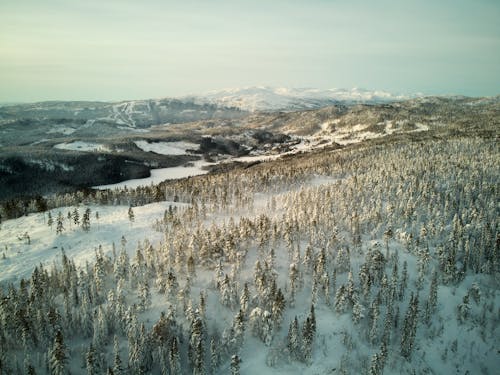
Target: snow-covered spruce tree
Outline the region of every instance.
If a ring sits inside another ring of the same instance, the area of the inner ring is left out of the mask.
[[[248,312],[250,299],[250,293],[248,285],[249,284],[245,282],[243,290],[240,296],[240,309],[243,313],[245,316]]]
[[[456,309],[457,317],[458,322],[462,324],[469,318],[470,313],[469,294],[466,294],[463,298],[462,303],[459,304]]]
[[[290,292],[289,303],[291,307],[293,307],[295,303],[295,297],[297,292],[299,280],[299,272],[297,264],[293,263],[291,263],[289,269],[290,289],[289,288]]]
[[[360,302],[361,301],[356,301],[353,307],[352,314],[352,320],[355,325],[359,324],[359,323],[364,316],[364,310],[365,310],[363,306]]]
[[[345,285],[340,285],[336,292],[335,299],[335,311],[339,314],[341,314],[345,312],[348,306],[348,298],[347,294],[346,287]]]
[[[86,363],[86,367],[87,375],[97,375],[101,373],[101,370],[99,364],[95,347],[91,343],[85,357]]]
[[[281,324],[283,320],[283,316],[286,306],[286,302],[283,294],[281,290],[279,288],[274,297],[271,310],[273,323],[276,330],[278,330],[281,326]]]
[[[191,322],[191,326],[188,353],[189,360],[194,372],[199,373],[197,372],[203,373],[205,365],[204,362],[204,352],[206,337],[205,327],[201,318],[196,312]]]
[[[52,348],[50,351],[50,356],[49,361],[50,371],[52,375],[63,375],[66,373],[66,369],[67,363],[69,359],[67,352],[67,348],[64,343],[63,336],[61,330],[57,330]]]
[[[81,224],[82,228],[85,232],[88,232],[90,229],[90,216],[91,212],[90,208],[87,208],[85,211],[83,217],[82,215],[82,220]]]
[[[132,224],[135,220],[135,216],[132,206],[129,206],[128,213],[128,218],[131,224],[132,226]]]
[[[428,298],[425,307],[424,321],[428,324],[431,322],[431,317],[434,313],[436,309],[437,305],[438,293],[437,295],[438,287],[438,274],[435,270],[432,275],[431,283]]]
[[[302,343],[301,347],[302,351],[303,359],[306,364],[310,364],[312,359],[313,344],[315,333],[315,329],[312,321],[310,316],[308,316],[304,324],[302,331]]]
[[[231,358],[230,368],[231,374],[232,375],[240,375],[240,366],[241,360],[239,356],[237,355],[233,355]]]
[[[72,215],[73,221],[75,225],[76,226],[80,225],[80,215],[77,207],[75,207]]]
[[[401,334],[401,352],[402,356],[409,360],[411,357],[415,340],[418,321],[418,303],[419,305],[418,297],[412,294],[410,300],[407,312],[404,319],[403,328]]]
[[[47,222],[48,226],[52,229],[53,223],[54,223],[52,215],[50,211],[48,213],[48,218]]]
[[[210,340],[210,357],[211,373],[213,374],[217,374],[219,368],[220,362],[220,352],[218,340],[217,341],[216,337],[212,336]]]
[[[301,355],[301,339],[298,319],[296,315],[290,324],[287,337],[287,347],[291,357],[291,359],[296,360],[300,360],[302,356]]]
[[[62,234],[62,233],[64,230],[65,229],[63,224],[64,218],[61,211],[60,210],[57,217],[56,234]]]
[[[369,342],[373,345],[377,342],[378,336],[378,324],[380,312],[380,291],[372,302],[370,306],[370,311],[369,315],[370,319],[370,328],[368,336]]]
[[[152,302],[152,298],[149,286],[149,283],[147,279],[145,279],[140,287],[139,294],[139,304],[138,304],[140,311],[145,311],[151,306]]]
[[[181,375],[182,373],[181,361],[180,357],[179,344],[178,337],[174,336],[171,341],[169,352],[169,361],[170,371],[172,375]]]
[[[406,259],[403,263],[403,269],[401,273],[401,276],[399,290],[399,301],[403,300],[407,286],[408,282],[408,265]]]
[[[270,312],[257,307],[251,311],[249,319],[249,324],[250,332],[255,336],[259,338],[264,342],[266,346],[270,346],[273,336],[273,329],[272,316]]]
[[[122,359],[121,360],[120,353],[119,342],[117,337],[115,334],[113,344],[113,374],[116,375],[124,375],[124,371]]]

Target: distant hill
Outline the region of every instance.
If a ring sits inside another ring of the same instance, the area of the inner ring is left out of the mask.
[[[422,95],[397,95],[383,91],[372,91],[358,88],[348,89],[284,88],[260,87],[249,87],[245,88],[227,89],[217,91],[211,91],[203,95],[195,97],[198,101],[211,103],[227,107],[234,107],[251,112],[264,111],[315,109],[338,103],[384,103],[394,101],[404,100],[417,97]]]

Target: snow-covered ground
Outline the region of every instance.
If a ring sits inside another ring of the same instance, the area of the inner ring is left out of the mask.
[[[124,188],[122,187],[133,188],[141,186],[146,186],[159,183],[163,181],[189,177],[208,173],[208,170],[203,168],[213,164],[202,160],[198,160],[186,166],[182,166],[166,168],[152,169],[150,177],[139,179],[133,179],[124,181],[114,184],[95,186],[93,188],[102,190],[107,189]]]
[[[54,145],[54,148],[65,150],[74,151],[90,152],[101,151],[108,152],[111,150],[107,146],[102,144],[90,142],[78,141],[67,143],[63,143]]]
[[[58,133],[65,135],[69,135],[73,134],[76,130],[76,129],[70,127],[64,126],[57,126],[47,131],[47,134],[51,134]]]
[[[185,142],[150,142],[143,140],[135,141],[135,144],[142,150],[146,152],[152,152],[157,154],[166,155],[184,155],[188,154],[188,150],[197,150],[199,147],[199,145],[193,143]]]
[[[102,245],[105,254],[111,254],[113,242],[120,250],[122,235],[128,242],[127,248],[132,254],[138,242],[144,240],[146,235],[151,242],[157,242],[161,240],[162,235],[152,229],[155,220],[159,219],[170,206],[182,207],[187,205],[181,203],[167,202],[161,202],[133,208],[135,219],[133,223],[129,222],[128,211],[129,206],[87,206],[83,205],[78,207],[80,218],[88,207],[91,211],[91,230],[87,233],[81,227],[67,221],[67,212],[72,212],[76,207],[61,207],[50,211],[54,222],[51,229],[48,225],[48,213],[39,213],[4,222],[0,231],[0,252],[5,255],[6,259],[0,259],[0,283],[19,280],[30,276],[35,266],[39,265],[50,266],[60,257],[62,249],[82,267],[86,261],[92,262],[95,258],[95,254],[93,250]],[[63,213],[65,230],[60,235],[56,234],[57,217],[59,212]],[[26,232],[29,236],[29,243],[23,236]],[[96,212],[100,218],[96,220]]]

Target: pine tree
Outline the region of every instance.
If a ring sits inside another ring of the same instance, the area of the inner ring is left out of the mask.
[[[347,307],[348,303],[347,294],[345,285],[341,285],[337,290],[336,292],[335,299],[335,311],[340,314],[344,313]]]
[[[418,298],[412,294],[407,312],[404,320],[402,333],[401,340],[401,353],[405,358],[410,359],[413,348],[416,332],[418,321]]]
[[[281,289],[278,289],[274,298],[271,311],[272,313],[272,317],[275,327],[278,328],[280,327],[283,319],[283,315],[286,305],[285,299]]]
[[[171,373],[173,375],[180,375],[182,370],[181,369],[180,357],[179,346],[178,340],[176,336],[174,336],[171,342],[169,353],[169,362]]]
[[[403,269],[401,274],[401,278],[399,292],[399,300],[401,301],[403,298],[405,294],[406,286],[407,288],[408,278],[407,261],[404,261],[403,264]]]
[[[86,365],[87,375],[96,375],[100,373],[99,370],[97,355],[96,351],[93,345],[91,343],[90,346],[86,354]]]
[[[53,218],[50,211],[48,213],[48,219],[47,223],[50,228],[52,229],[53,223],[53,221],[54,223]]]
[[[463,298],[462,303],[457,306],[457,318],[460,323],[464,323],[469,316],[470,312],[469,298],[469,294],[466,294]]]
[[[219,367],[220,359],[219,349],[218,346],[219,346],[215,337],[212,337],[210,341],[210,350],[211,368],[212,374],[217,374],[217,371]]]
[[[132,206],[129,206],[128,212],[128,216],[130,223],[133,223],[135,220],[135,216],[134,212],[132,208]]]
[[[115,336],[114,339],[114,354],[113,373],[116,375],[123,375],[124,371],[119,349],[119,344],[117,336]]]
[[[198,314],[196,314],[193,319],[191,323],[191,330],[189,344],[189,359],[194,368],[197,368],[200,372],[203,366],[202,353],[200,353],[200,348],[202,351],[204,347],[205,337],[204,326],[202,321]]]
[[[233,355],[231,358],[230,368],[231,372],[231,375],[240,375],[240,366],[241,360],[239,356],[237,355]]]
[[[50,370],[52,375],[61,375],[65,374],[66,370],[66,365],[69,358],[67,354],[67,349],[64,343],[63,338],[62,332],[59,330],[57,330],[55,337],[53,346],[50,352],[50,357],[49,362]]]
[[[232,329],[232,337],[230,338],[231,344],[231,348],[233,352],[238,352],[241,348],[243,344],[244,335],[245,329],[245,318],[241,309],[233,320]]]
[[[369,340],[371,344],[375,344],[376,341],[378,337],[378,323],[380,311],[380,296],[379,298],[380,292],[374,299],[371,304],[370,309],[370,320],[371,322],[369,334]]]
[[[374,353],[371,359],[371,365],[369,371],[369,375],[381,375],[383,370],[382,365],[382,361],[381,357],[379,353]]]
[[[90,208],[87,208],[85,211],[84,215],[83,215],[81,224],[82,228],[85,232],[88,232],[90,229]]]
[[[249,305],[250,296],[250,292],[248,287],[248,283],[245,283],[244,286],[243,290],[240,297],[240,310],[246,315],[248,311]]]
[[[140,302],[139,303],[139,307],[141,311],[145,311],[146,310],[150,307],[152,302],[152,298],[150,290],[148,281],[144,280],[140,289],[139,298]]]
[[[306,363],[310,363],[312,356],[312,349],[314,337],[315,332],[313,324],[310,317],[308,316],[304,324],[302,331],[302,350],[303,358]]]
[[[290,324],[287,339],[287,344],[290,354],[293,359],[300,359],[301,355],[301,340],[298,320],[296,315],[294,319]]]
[[[77,207],[75,207],[73,211],[73,221],[76,227],[77,226],[80,224],[80,217],[79,212]]]
[[[357,300],[353,307],[352,316],[352,320],[354,324],[358,324],[360,321],[364,316],[363,311],[364,313],[364,308],[362,304],[358,301]]]
[[[59,211],[57,219],[56,234],[61,234],[64,230],[63,221],[64,219],[62,213]]]
[[[438,275],[436,271],[434,271],[432,275],[431,285],[430,286],[429,295],[425,308],[425,321],[430,324],[430,318],[431,316],[434,312],[436,308],[437,304],[437,300],[438,280]]]

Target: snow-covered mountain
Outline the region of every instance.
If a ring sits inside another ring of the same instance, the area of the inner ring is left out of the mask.
[[[288,110],[310,109],[322,107],[340,102],[357,103],[381,103],[385,102],[403,100],[420,96],[421,95],[398,95],[383,91],[372,91],[358,88],[348,89],[341,89],[337,88],[329,89],[303,88],[276,88],[259,86],[257,87],[252,87],[229,89],[225,89],[218,91],[211,91],[195,98],[202,102],[206,101],[220,106],[231,107],[235,107],[249,111],[265,111]]]

